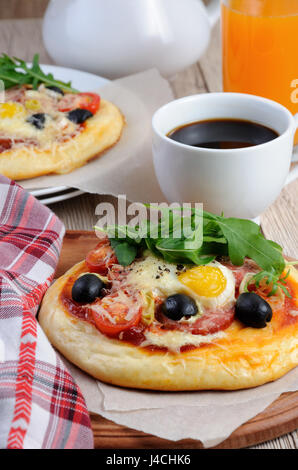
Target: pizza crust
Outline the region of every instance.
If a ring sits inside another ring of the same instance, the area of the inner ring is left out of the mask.
[[[97,379],[112,384],[126,387],[155,390],[172,391],[215,389],[230,390],[254,387],[277,379],[293,368],[298,364],[298,321],[290,325],[280,328],[278,318],[278,312],[274,312],[272,320],[265,329],[248,328],[236,321],[225,331],[226,335],[210,344],[187,352],[176,354],[160,352],[152,352],[108,337],[102,334],[91,324],[69,314],[61,303],[60,294],[69,277],[81,271],[85,262],[80,262],[72,268],[49,288],[44,298],[39,315],[39,321],[45,333],[56,348],[70,361]],[[291,277],[298,283],[298,272],[291,267]]]
[[[85,128],[76,136],[63,143],[57,143],[55,147],[44,150],[32,147],[24,148],[20,147],[3,152],[0,156],[0,173],[14,180],[26,179],[53,173],[59,174],[68,173],[81,166],[91,159],[97,157],[109,148],[116,144],[120,138],[124,124],[124,118],[118,108],[110,102],[101,99],[101,104],[99,109],[96,114],[85,122]]]

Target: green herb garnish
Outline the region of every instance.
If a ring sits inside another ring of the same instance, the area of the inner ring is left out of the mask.
[[[124,266],[131,264],[134,260],[137,254],[137,247],[134,245],[125,241],[120,241],[116,239],[110,239],[111,245],[114,250],[118,260],[119,262],[119,259],[123,262],[119,263]]]
[[[135,258],[139,250],[147,248],[156,255],[163,258],[168,262],[200,265],[209,263],[218,256],[228,256],[233,265],[239,266],[243,264],[246,256],[255,261],[262,271],[257,274],[254,278],[257,287],[263,277],[272,288],[268,295],[274,295],[279,287],[289,296],[285,284],[286,276],[282,277],[286,264],[282,254],[282,249],[277,243],[266,239],[261,232],[259,225],[249,220],[219,216],[204,211],[200,212],[194,209],[191,210],[191,225],[192,232],[188,235],[177,235],[177,225],[183,226],[183,217],[178,209],[161,209],[157,207],[161,214],[158,224],[151,228],[148,221],[140,227],[133,228],[128,226],[116,226],[105,229],[115,250],[119,263],[124,266],[129,265]],[[161,231],[167,222],[169,237],[163,237]],[[96,226],[97,230],[104,230]],[[193,243],[189,249],[189,242]]]
[[[252,276],[245,286],[245,290],[248,291],[248,286],[253,282],[258,289],[262,280],[264,280],[266,285],[272,289],[267,293],[268,297],[275,295],[280,288],[288,298],[292,298],[286,286],[286,280],[290,273],[290,268],[284,276],[272,273],[273,272],[262,271]]]
[[[52,73],[45,74],[40,67],[39,62],[39,55],[35,53],[31,67],[26,64],[26,62],[15,57],[10,57],[6,54],[4,52],[0,58],[0,78],[4,83],[5,89],[8,89],[14,86],[31,85],[35,90],[42,83],[48,86],[56,86],[61,88],[65,91],[73,93],[78,93],[78,90],[71,87],[71,82],[65,82],[55,79]]]

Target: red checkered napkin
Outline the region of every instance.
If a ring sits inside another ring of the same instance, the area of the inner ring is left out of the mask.
[[[15,183],[0,175],[0,448],[93,448],[93,440],[88,412],[81,393],[63,364],[49,343],[35,318],[42,297],[52,279],[58,259],[65,228],[53,213]]]

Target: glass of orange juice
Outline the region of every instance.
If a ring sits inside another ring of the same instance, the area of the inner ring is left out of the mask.
[[[298,113],[298,0],[222,0],[222,36],[223,58],[223,91],[248,93],[265,97],[279,102],[290,110],[294,114]],[[298,144],[298,131],[295,138],[295,143]]]

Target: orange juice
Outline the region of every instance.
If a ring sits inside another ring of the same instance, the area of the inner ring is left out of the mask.
[[[225,91],[249,93],[269,98],[279,102],[288,108],[293,114],[298,113],[298,0],[222,0],[222,33],[223,55],[223,87]],[[294,141],[298,144],[298,132]]]

